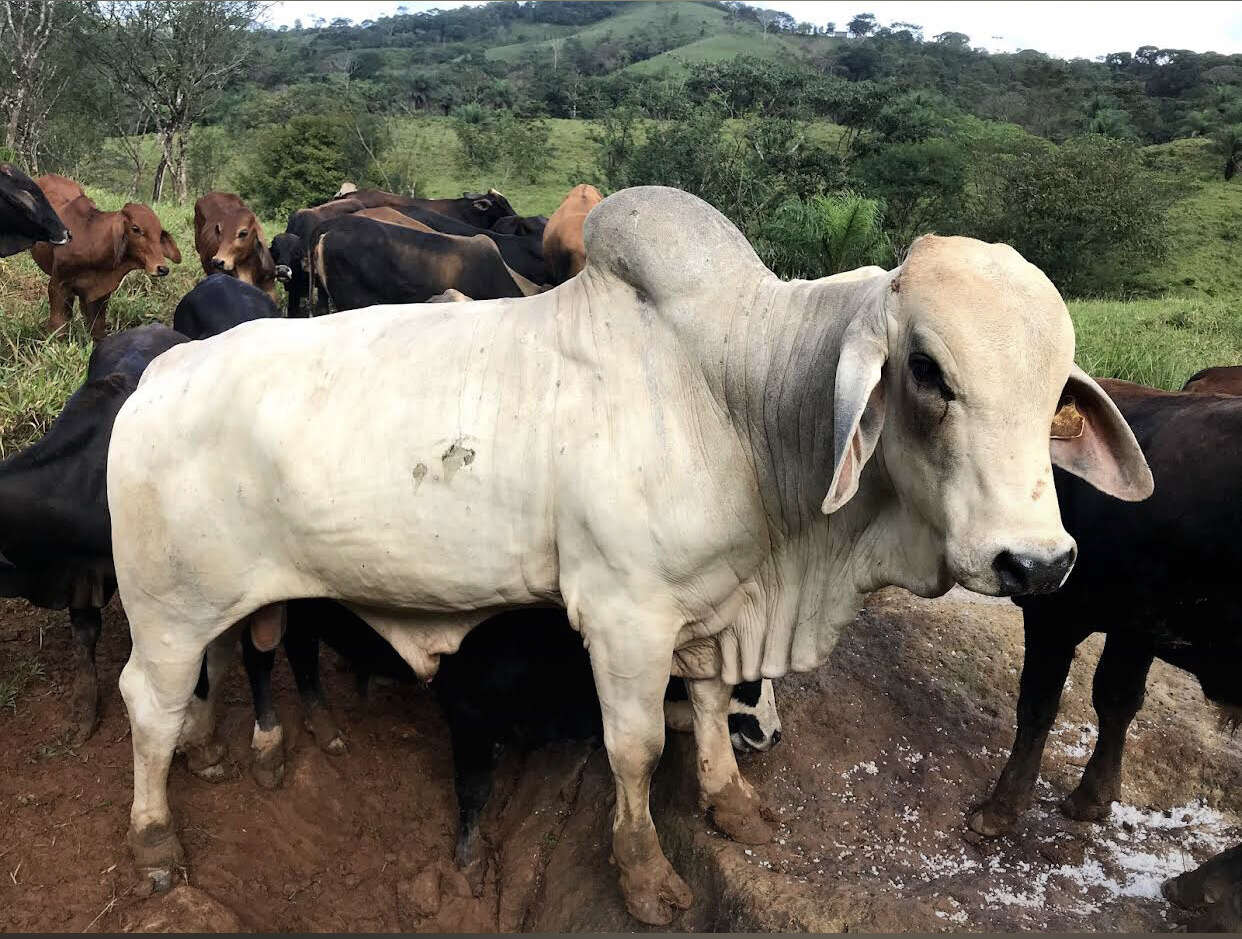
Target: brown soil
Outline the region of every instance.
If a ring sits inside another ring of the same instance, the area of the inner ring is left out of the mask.
[[[748,848],[715,834],[695,806],[690,742],[673,734],[656,781],[653,811],[668,855],[696,893],[695,905],[672,926],[686,930],[1164,930],[1177,920],[1155,889],[1161,879],[1242,838],[1239,744],[1222,734],[1192,679],[1158,663],[1149,682],[1147,705],[1131,730],[1123,804],[1105,826],[1069,822],[1055,808],[1075,782],[1093,737],[1088,685],[1099,639],[1081,649],[1045,761],[1037,804],[1014,836],[983,843],[967,832],[963,812],[987,794],[1010,746],[1022,633],[1017,608],[961,594],[930,603],[893,589],[877,595],[824,668],[777,682],[785,736],[778,748],[742,762],[778,823],[774,842]],[[225,690],[221,730],[230,747],[232,777],[213,786],[174,763],[169,791],[188,859],[184,885],[164,896],[141,897],[124,839],[132,783],[127,723],[115,681],[128,653],[128,634],[117,603],[108,611],[98,657],[104,697],[101,727],[83,747],[69,748],[70,637],[64,615],[0,600],[0,684],[36,659],[43,667],[0,720],[0,930],[262,930],[266,931],[631,930],[608,858],[612,784],[602,752],[565,744],[501,766],[476,868],[460,875],[451,864],[456,821],[447,733],[427,689],[378,687],[364,703],[327,653],[324,676],[350,748],[342,757],[323,754],[302,728],[287,668],[279,666],[277,691],[285,721],[289,768],[281,790],[263,791],[248,776],[251,706],[240,667]]]

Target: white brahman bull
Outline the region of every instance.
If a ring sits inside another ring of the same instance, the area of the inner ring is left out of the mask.
[[[1055,589],[1071,569],[1076,547],[1061,525],[1051,474],[1052,461],[1122,499],[1143,499],[1153,484],[1141,451],[1110,399],[1075,364],[1072,322],[1053,284],[1009,247],[960,238],[920,238],[901,267],[809,282],[778,280],[730,222],[700,199],[668,187],[619,191],[593,210],[586,225],[587,267],[577,278],[542,296],[465,304],[379,307],[308,320],[262,320],[168,351],[153,364],[117,418],[107,467],[117,581],[131,625],[134,649],[120,679],[132,726],[135,780],[129,840],[140,868],[162,884],[181,857],[165,789],[174,748],[209,734],[212,706],[188,708],[205,647],[241,621],[273,643],[288,597],[338,598],[372,624],[423,677],[480,621],[503,607],[562,603],[590,653],[616,785],[613,849],[628,910],[644,923],[665,924],[692,894],[664,857],[648,808],[649,781],[664,744],[663,696],[670,671],[689,680],[702,799],[718,829],[746,843],[769,838],[754,790],[738,773],[726,718],[732,683],[819,666],[870,591],[893,583],[930,598],[957,584],[991,595]]]

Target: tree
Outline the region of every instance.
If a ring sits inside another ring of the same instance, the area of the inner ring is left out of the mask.
[[[172,170],[177,199],[184,202],[187,190],[187,145],[191,125],[213,105],[227,83],[241,72],[248,58],[247,30],[263,12],[264,5],[254,0],[194,0],[188,3],[171,0],[126,1],[102,3],[93,15],[98,37],[88,45],[88,53],[104,73],[150,118],[162,151],[152,191],[153,202],[163,195],[166,172]]]
[[[755,242],[756,249],[767,265],[777,274],[786,278],[814,279],[870,265],[887,266],[892,260],[892,249],[883,227],[883,204],[846,190],[839,194],[814,196],[807,200],[792,198],[782,203],[760,227]]]
[[[878,25],[875,16],[869,13],[863,13],[855,16],[850,20],[847,26],[848,33],[857,38],[862,38],[872,33],[876,30]]]
[[[81,4],[67,0],[0,0],[0,73],[6,77],[0,84],[0,112],[4,117],[3,146],[21,158],[33,172],[37,172],[42,134],[48,115],[64,88],[57,62],[52,53],[58,38],[64,35],[84,10]]]
[[[1223,160],[1223,175],[1225,180],[1229,182],[1233,178],[1242,162],[1242,124],[1232,124],[1219,129],[1211,135],[1213,151]]]

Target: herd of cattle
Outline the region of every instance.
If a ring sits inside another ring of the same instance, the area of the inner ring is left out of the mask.
[[[100,700],[93,659],[103,607],[119,587],[134,645],[120,682],[132,726],[135,779],[129,841],[139,870],[164,886],[183,857],[165,791],[174,750],[203,778],[221,778],[224,748],[215,735],[215,695],[239,643],[255,706],[252,775],[265,787],[282,783],[285,745],[270,691],[275,648],[283,643],[315,741],[334,754],[346,750],[318,680],[321,641],[352,663],[363,692],[370,674],[433,682],[451,731],[461,823],[456,862],[471,864],[499,745],[602,736],[618,784],[613,849],[628,910],[644,923],[667,924],[691,893],[664,857],[646,802],[667,727],[694,732],[702,802],[717,829],[748,844],[771,837],[733,750],[765,750],[781,738],[770,678],[822,664],[870,591],[892,584],[932,597],[955,585],[1014,598],[1024,610],[1026,641],[1014,748],[992,795],[968,820],[987,837],[1010,831],[1028,804],[1075,647],[1093,631],[1108,633],[1093,683],[1100,738],[1065,813],[1100,821],[1119,797],[1123,746],[1154,657],[1192,673],[1234,726],[1242,717],[1242,641],[1235,588],[1242,507],[1233,490],[1242,468],[1242,367],[1206,369],[1176,393],[1089,377],[1073,365],[1073,328],[1056,289],[1010,248],[961,238],[919,238],[903,265],[787,284],[772,276],[730,222],[691,195],[653,186],[607,198],[578,185],[551,218],[521,217],[498,191],[428,201],[345,185],[333,200],[296,212],[269,245],[255,216],[236,195],[211,192],[195,204],[195,246],[206,276],[178,303],[171,322],[105,334],[107,298],[132,269],[162,277],[181,252],[146,205],[101,213],[75,182],[55,176],[34,180],[0,165],[0,257],[29,249],[49,277],[50,329],[62,329],[76,297],[95,341],[86,379],[43,439],[0,464],[0,594],[69,612],[78,659],[70,712],[79,741],[93,733]],[[1242,845],[1165,884],[1165,894],[1211,929],[1242,927]]]

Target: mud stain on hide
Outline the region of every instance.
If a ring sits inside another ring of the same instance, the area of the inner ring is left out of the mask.
[[[449,483],[459,469],[472,463],[476,453],[468,448],[461,446],[459,442],[454,442],[442,456],[442,464],[444,468],[445,481]]]
[[[412,476],[414,483],[414,491],[417,493],[428,472],[427,467],[423,462],[417,463],[412,472]]]

